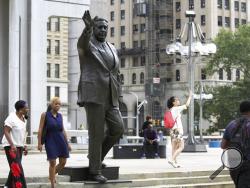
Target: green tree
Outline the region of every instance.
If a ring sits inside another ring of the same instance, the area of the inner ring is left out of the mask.
[[[227,30],[221,30],[215,39],[215,43],[217,47],[217,51],[216,53],[210,60],[207,67],[208,72],[212,74],[212,73],[216,72],[221,68],[227,71],[228,70],[232,68],[237,68],[242,72],[244,73],[245,79],[249,79],[250,77],[250,26],[248,25],[241,25],[236,32],[234,32]]]
[[[207,69],[208,73],[212,74],[216,72],[221,68],[226,71],[235,68],[239,69],[243,73],[244,77],[243,79],[234,83],[209,89],[209,93],[212,93],[214,97],[213,100],[207,101],[204,106],[204,118],[214,123],[215,126],[219,128],[223,128],[233,119],[239,116],[239,105],[241,101],[250,99],[250,34],[250,25],[244,25],[239,27],[237,31],[233,33],[233,32],[226,30],[221,30],[215,39],[215,43],[217,47],[217,53],[212,57],[207,65]]]

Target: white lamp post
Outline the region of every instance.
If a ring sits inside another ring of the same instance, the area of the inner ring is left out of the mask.
[[[216,53],[216,45],[212,43],[205,44],[204,41],[204,37],[201,30],[200,26],[194,22],[195,14],[195,12],[191,10],[187,10],[189,11],[186,11],[186,17],[189,18],[189,22],[185,24],[183,29],[175,42],[169,45],[167,45],[166,49],[166,53],[170,55],[177,54],[179,54],[188,58],[189,89],[194,93],[195,69],[195,62],[192,60],[194,56],[199,56],[197,55],[205,56]],[[189,109],[189,118],[188,133],[188,137],[185,146],[184,151],[188,152],[201,151],[206,151],[206,149],[205,145],[201,144],[200,144],[195,140],[194,133],[194,97],[192,96]],[[186,41],[187,45],[182,45],[181,43],[181,39],[183,38],[185,30],[188,25],[187,30],[188,32]]]

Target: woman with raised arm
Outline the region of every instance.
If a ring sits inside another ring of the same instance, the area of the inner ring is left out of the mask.
[[[180,166],[177,162],[177,158],[184,148],[183,129],[182,121],[181,118],[181,114],[183,110],[187,109],[190,103],[192,95],[192,93],[190,90],[189,96],[185,104],[184,105],[180,105],[180,102],[178,98],[174,96],[170,97],[167,102],[167,105],[169,109],[171,112],[173,119],[175,122],[174,126],[173,127],[170,132],[171,136],[172,150],[172,160],[167,161],[175,168],[179,168]]]

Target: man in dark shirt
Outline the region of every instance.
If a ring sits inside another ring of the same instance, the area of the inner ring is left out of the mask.
[[[147,151],[147,148],[151,145],[153,146],[154,150],[154,156],[155,158],[159,158],[158,151],[159,146],[158,141],[157,133],[156,132],[152,127],[152,122],[149,122],[148,127],[148,128],[144,130],[144,144],[143,142],[144,151]]]
[[[241,145],[243,146],[245,151],[243,152],[242,150],[243,158],[243,164],[238,168],[234,170],[230,170],[230,175],[233,180],[236,187],[237,188],[250,188],[250,135],[250,101],[244,101],[240,104],[240,108],[241,118],[231,121],[226,128],[225,131],[221,144],[221,148],[223,149],[227,149],[229,147],[235,147],[235,145]],[[239,142],[238,144],[235,142]]]

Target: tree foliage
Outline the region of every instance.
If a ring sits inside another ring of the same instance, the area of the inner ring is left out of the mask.
[[[209,73],[213,73],[217,71],[221,68],[225,70],[231,69],[232,67],[240,69],[244,74],[246,79],[250,77],[250,26],[248,25],[241,25],[236,32],[232,32],[228,30],[221,30],[215,39],[215,43],[217,47],[217,52],[210,60],[208,64],[207,69]]]
[[[230,31],[226,30],[221,30],[215,39],[215,43],[217,47],[217,52],[210,60],[207,66],[207,71],[211,74],[215,73],[221,68],[226,71],[235,68],[239,69],[244,75],[243,79],[234,83],[209,89],[209,93],[212,93],[214,97],[213,100],[207,101],[204,106],[204,118],[214,123],[215,126],[219,128],[224,128],[232,120],[239,116],[239,104],[244,100],[250,100],[250,25],[243,25],[234,33]]]

